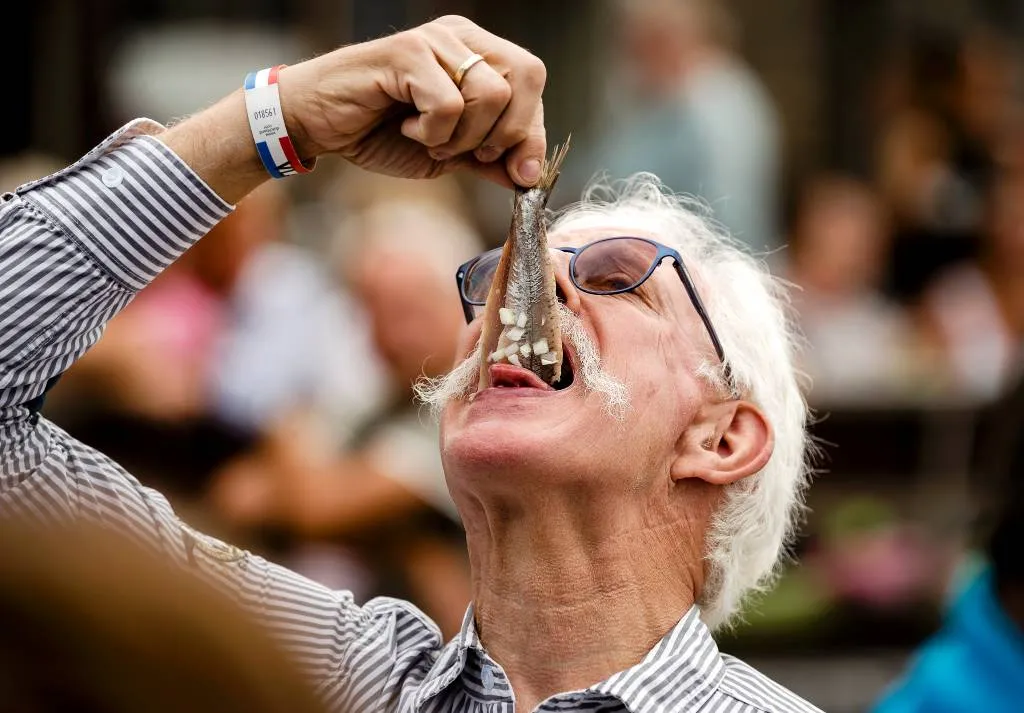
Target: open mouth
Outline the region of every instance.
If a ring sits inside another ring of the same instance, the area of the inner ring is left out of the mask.
[[[573,364],[575,355],[567,346],[563,345],[563,351],[564,357],[560,376],[558,380],[553,384],[553,388],[557,391],[566,389],[572,385],[574,381],[574,371]]]
[[[568,346],[563,345],[565,357],[563,361],[560,378],[553,384],[548,384],[530,370],[507,363],[497,363],[490,365],[488,370],[490,378],[490,387],[502,389],[521,388],[529,388],[544,391],[559,391],[567,389],[573,384],[575,375],[573,366],[574,356]]]

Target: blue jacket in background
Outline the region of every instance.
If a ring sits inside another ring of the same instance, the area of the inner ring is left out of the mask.
[[[975,711],[989,713],[1024,712],[1024,635],[1015,623],[1008,618],[997,600],[991,570],[985,569],[970,582],[953,604],[940,631],[923,645],[906,676],[891,689],[875,709],[875,713],[959,713]]]

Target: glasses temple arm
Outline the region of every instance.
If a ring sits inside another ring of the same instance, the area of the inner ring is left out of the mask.
[[[680,261],[673,259],[673,264],[682,281],[695,310],[703,323],[719,359],[724,366],[726,362],[724,349],[708,314],[706,308],[697,291],[688,272]]]

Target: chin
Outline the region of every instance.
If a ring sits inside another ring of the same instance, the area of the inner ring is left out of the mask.
[[[565,450],[567,444],[586,438],[586,413],[581,402],[569,403],[556,391],[550,396],[496,393],[497,389],[486,389],[474,399],[453,404],[446,410],[441,422],[441,450],[446,472],[473,472],[482,474],[506,471],[518,471],[549,467],[557,463],[560,452]]]

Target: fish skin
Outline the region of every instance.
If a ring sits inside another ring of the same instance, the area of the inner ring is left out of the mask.
[[[531,371],[547,383],[554,384],[560,377],[563,358],[562,342],[553,264],[547,241],[546,206],[558,177],[560,167],[569,146],[569,141],[557,148],[545,162],[537,186],[527,189],[517,187],[510,229],[485,307],[481,344],[479,388],[489,387],[489,355],[514,343],[508,337],[509,328],[500,323],[499,308],[504,307],[513,310],[516,315],[525,313],[528,319],[524,334],[516,343],[533,345],[543,338],[555,358],[554,364],[543,364],[540,356],[531,352],[529,356],[518,355],[521,366]]]

